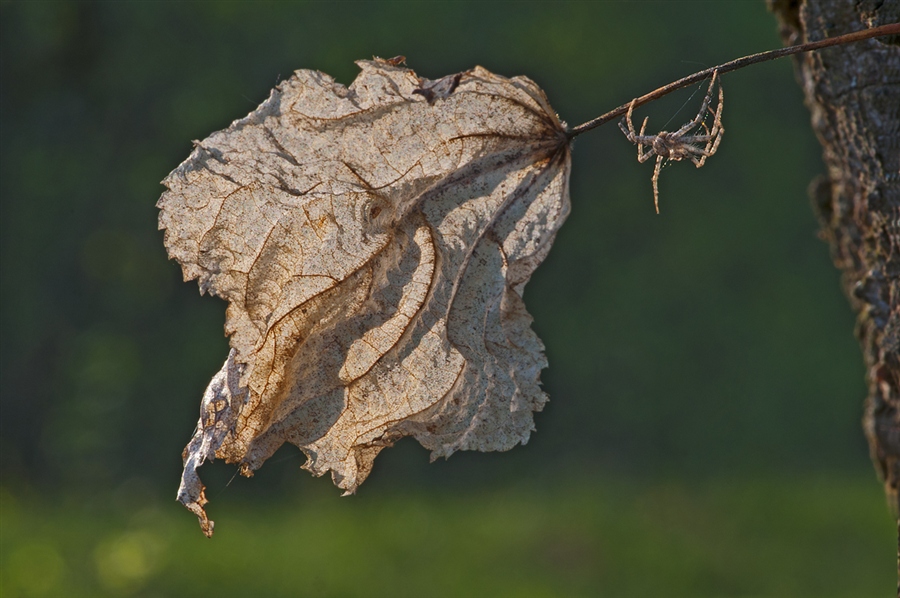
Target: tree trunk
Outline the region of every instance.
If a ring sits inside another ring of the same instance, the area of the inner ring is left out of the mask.
[[[868,393],[863,420],[871,455],[895,514],[899,513],[898,490],[900,483],[900,35],[796,55],[795,65],[812,117],[812,126],[823,147],[827,173],[813,181],[810,188],[813,206],[821,222],[821,236],[829,243],[836,266],[842,271],[845,290],[858,317],[856,333],[860,341],[867,366]],[[786,44],[797,44],[900,21],[900,2],[879,0],[770,0],[770,6],[780,19],[782,38]]]

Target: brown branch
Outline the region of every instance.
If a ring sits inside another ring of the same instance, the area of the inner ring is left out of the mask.
[[[736,59],[698,72],[661,87],[634,100],[634,106],[637,107],[658,99],[672,92],[708,78],[716,71],[721,75],[754,64],[771,60],[798,53],[812,51],[832,46],[845,44],[877,37],[900,34],[900,23],[894,23],[822,40],[759,53]],[[633,102],[629,101],[613,110],[569,130],[567,135],[570,139],[624,115]]]

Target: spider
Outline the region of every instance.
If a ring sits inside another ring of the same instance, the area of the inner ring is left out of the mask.
[[[714,87],[718,79],[718,72],[714,70],[707,93],[696,117],[676,131],[672,132],[662,131],[655,135],[645,135],[649,117],[645,118],[638,135],[635,130],[632,120],[632,113],[637,99],[632,100],[625,118],[618,125],[629,141],[637,145],[638,161],[642,163],[657,155],[654,173],[652,179],[656,212],[659,213],[658,194],[658,180],[664,160],[678,161],[689,158],[699,168],[704,165],[706,159],[716,152],[724,132],[721,120],[723,105],[723,89],[719,81],[718,106],[714,112],[710,106]],[[707,110],[714,118],[711,129],[705,124]],[[688,134],[698,127],[702,127],[704,134]],[[646,143],[651,148],[645,153],[643,148]]]

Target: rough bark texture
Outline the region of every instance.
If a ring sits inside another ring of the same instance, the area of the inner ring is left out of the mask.
[[[812,125],[822,145],[827,172],[811,184],[812,202],[822,224],[821,236],[830,244],[835,265],[842,270],[844,288],[858,316],[857,333],[866,360],[869,389],[863,422],[875,467],[883,480],[890,503],[897,513],[900,478],[900,40],[896,35],[799,55],[794,61],[812,118]],[[770,0],[770,6],[780,19],[782,38],[786,44],[797,44],[900,21],[900,3],[877,0]]]

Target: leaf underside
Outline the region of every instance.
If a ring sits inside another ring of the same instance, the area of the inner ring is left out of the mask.
[[[403,436],[413,436],[437,458],[459,450],[502,451],[529,440],[534,415],[547,401],[538,379],[547,362],[522,300],[523,287],[547,253],[569,209],[568,184],[570,156],[565,130],[540,89],[525,77],[507,79],[480,68],[429,82],[408,69],[379,59],[359,62],[362,71],[348,89],[321,72],[301,70],[279,85],[253,113],[196,144],[191,156],[165,179],[159,221],[169,255],[181,264],[185,280],[198,279],[201,290],[225,298],[231,353],[204,393],[197,430],[184,452],[184,471],[177,499],[197,515],[207,536],[213,532],[197,467],[216,457],[237,465],[249,476],[286,441],[295,444],[308,456],[304,468],[319,476],[330,470],[335,484],[350,494],[367,478],[377,453]]]

